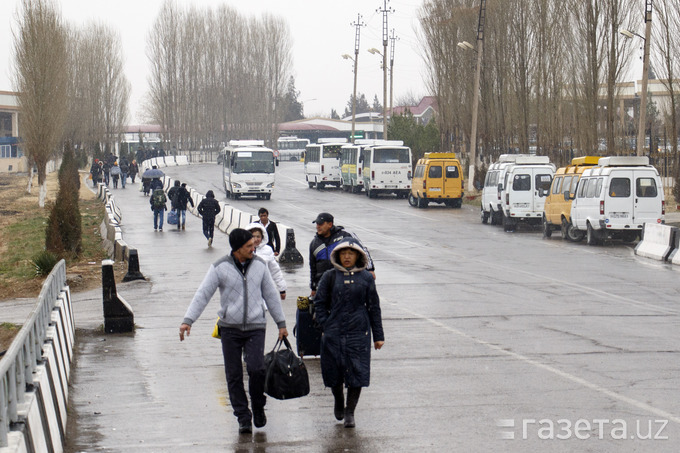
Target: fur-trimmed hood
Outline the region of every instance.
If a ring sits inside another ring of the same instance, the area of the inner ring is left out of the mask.
[[[339,242],[334,248],[331,254],[330,260],[335,268],[347,273],[347,269],[342,266],[339,258],[339,254],[342,249],[350,248],[360,253],[359,254],[354,268],[348,270],[352,272],[357,272],[366,269],[368,261],[366,253],[360,244],[353,237],[348,237]]]
[[[269,238],[265,228],[261,223],[253,222],[248,225],[245,229],[250,232],[254,229],[259,229],[257,230],[261,231],[263,237],[261,242],[257,249],[259,250],[268,245]]]

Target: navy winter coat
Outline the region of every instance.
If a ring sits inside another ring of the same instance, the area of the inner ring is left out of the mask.
[[[355,239],[347,238],[338,244],[330,255],[334,268],[324,273],[320,280],[314,300],[314,307],[317,320],[323,331],[321,343],[321,368],[323,380],[326,387],[333,387],[344,382],[346,387],[367,387],[370,383],[370,356],[374,341],[384,341],[380,304],[373,276],[366,269],[367,258],[363,249]],[[348,247],[358,251],[360,255],[354,268],[347,270],[340,265],[339,251]]]

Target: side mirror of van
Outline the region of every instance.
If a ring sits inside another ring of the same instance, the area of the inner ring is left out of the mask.
[[[498,190],[500,193],[503,189],[503,185],[504,184],[500,183],[498,185]]]
[[[573,200],[576,197],[572,197],[569,190],[566,190],[564,193],[564,200],[567,201]]]

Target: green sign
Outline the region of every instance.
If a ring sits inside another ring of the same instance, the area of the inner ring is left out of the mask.
[[[364,131],[355,131],[355,133],[353,137],[355,139],[363,139],[364,137]]]

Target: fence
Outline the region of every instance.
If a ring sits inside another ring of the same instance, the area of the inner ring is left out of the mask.
[[[54,268],[44,283],[35,308],[17,335],[0,363],[0,448],[11,447],[7,450],[27,451],[20,446],[32,445],[36,451],[59,451],[64,439],[66,423],[66,406],[68,399],[68,380],[73,349],[74,329],[69,289],[66,285],[66,264],[62,259]]]

